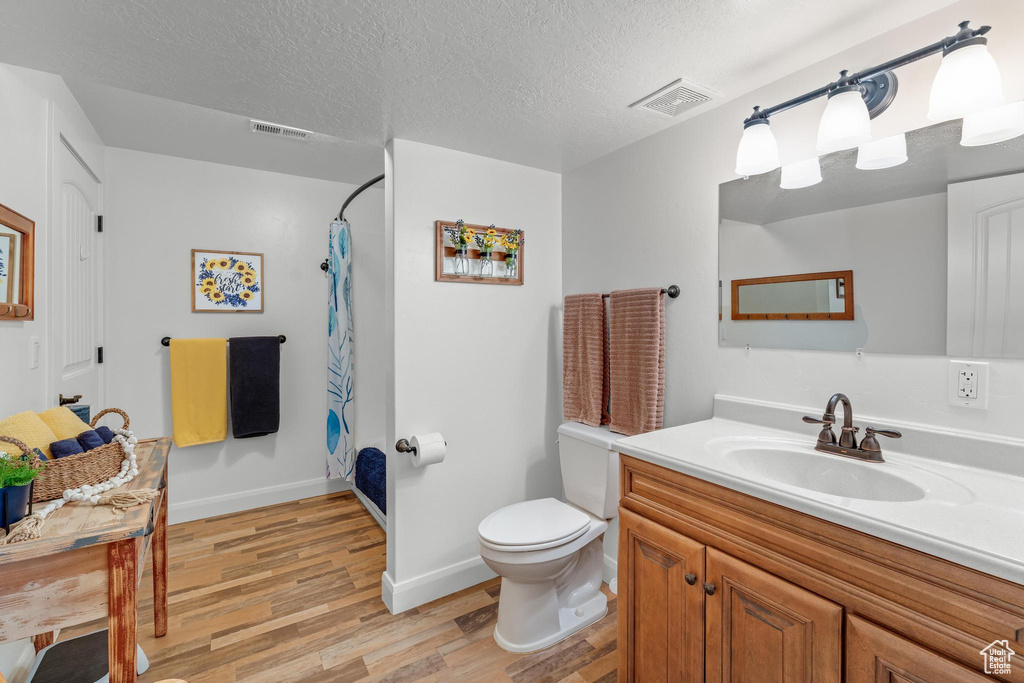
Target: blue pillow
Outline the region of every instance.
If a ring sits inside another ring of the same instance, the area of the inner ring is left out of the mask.
[[[102,439],[105,444],[110,444],[114,437],[114,434],[110,428],[104,425],[96,428],[95,431]]]
[[[50,446],[51,453],[54,458],[61,458],[85,452],[79,441],[73,438],[53,442]]]
[[[77,439],[83,450],[88,451],[103,446],[104,442],[101,436],[94,430],[88,430],[78,435]]]

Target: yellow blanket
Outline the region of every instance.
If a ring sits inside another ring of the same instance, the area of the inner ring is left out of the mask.
[[[214,339],[171,339],[170,346],[171,385],[174,442],[179,448],[226,440],[228,427],[227,416],[227,368],[226,339]]]

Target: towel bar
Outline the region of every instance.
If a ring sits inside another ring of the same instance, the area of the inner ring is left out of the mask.
[[[170,345],[171,337],[162,337],[160,344],[166,347]],[[278,335],[279,340],[282,345],[286,342],[286,335]]]

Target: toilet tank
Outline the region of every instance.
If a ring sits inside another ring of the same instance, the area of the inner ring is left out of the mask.
[[[619,466],[618,451],[612,446],[622,435],[611,433],[607,427],[593,427],[579,423],[564,423],[558,429],[559,458],[566,500],[600,518],[611,519],[616,516],[619,498]]]

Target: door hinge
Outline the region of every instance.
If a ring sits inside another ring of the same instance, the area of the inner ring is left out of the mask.
[[[97,232],[102,233],[104,229],[103,228],[103,215],[97,215],[96,220],[96,226]]]
[[[104,363],[104,347],[97,347],[97,363],[100,364]]]

